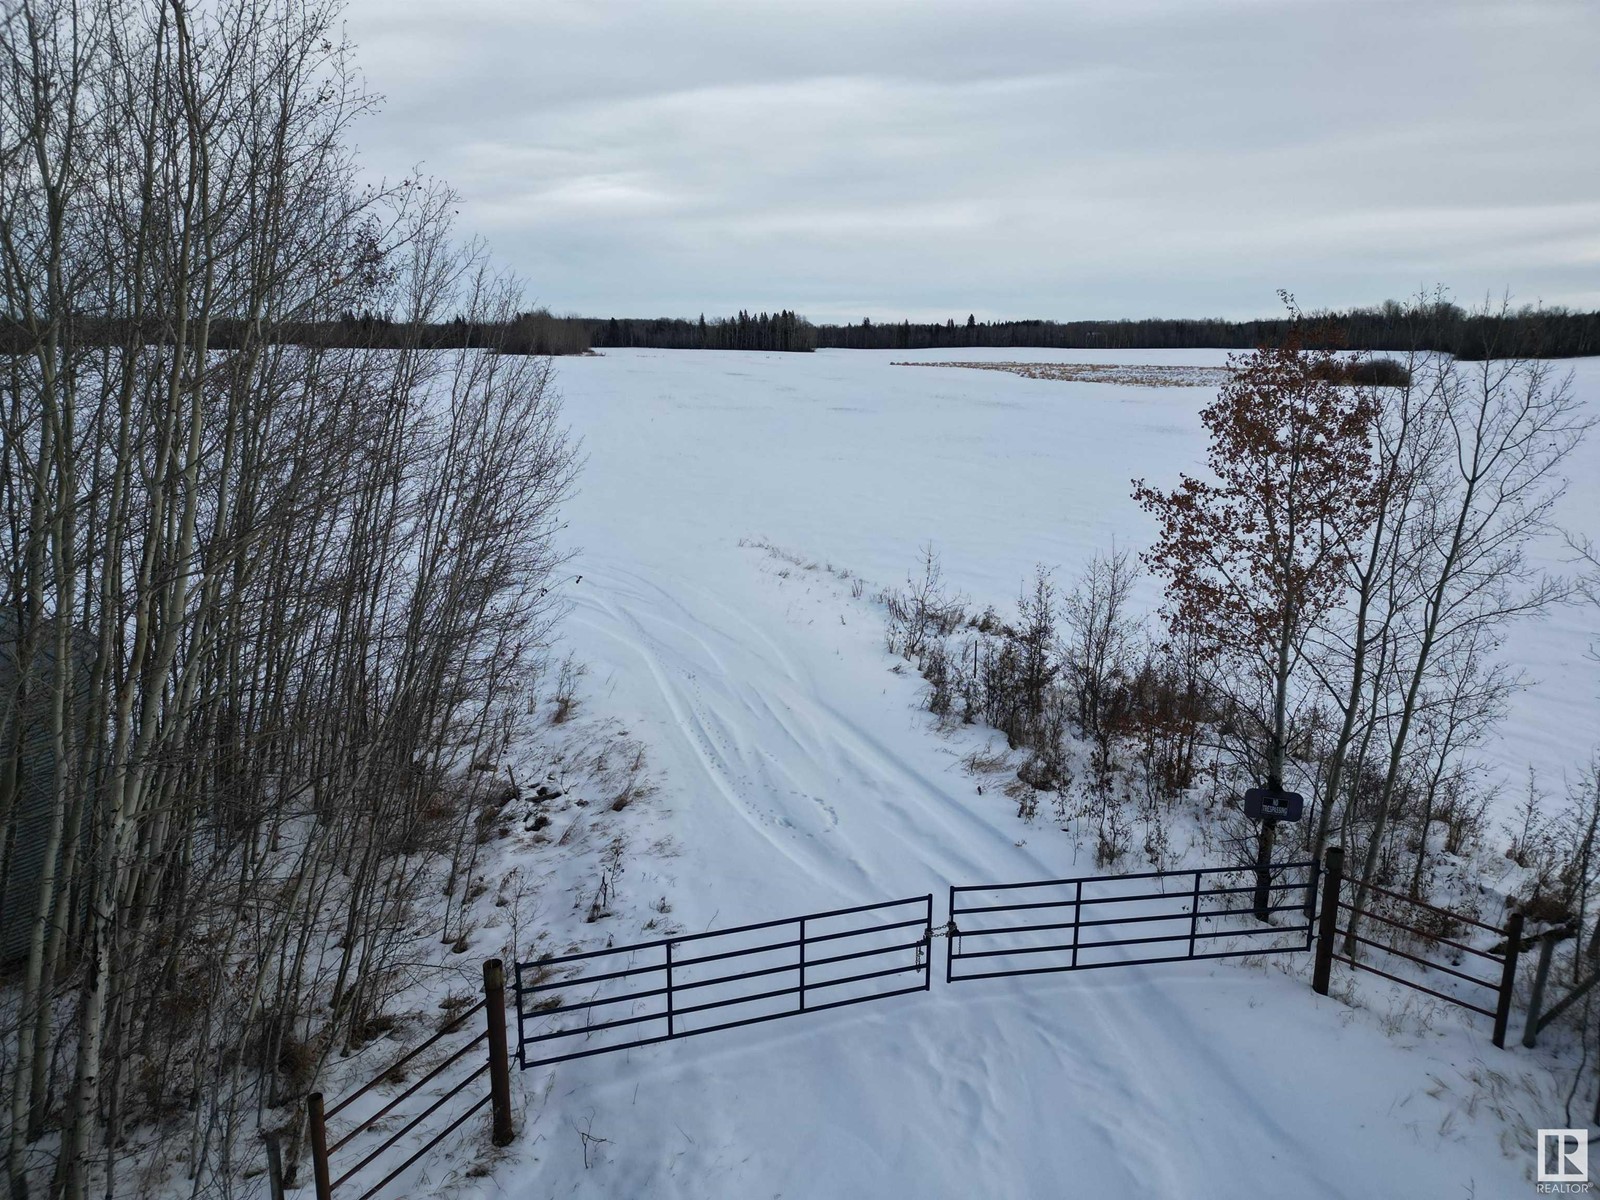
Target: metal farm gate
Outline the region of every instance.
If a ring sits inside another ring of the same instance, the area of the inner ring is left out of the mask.
[[[931,981],[932,894],[550,958],[515,965],[518,1058],[523,1069],[929,989]]]
[[[1326,996],[1336,961],[1493,1018],[1493,1044],[1504,1047],[1519,953],[1524,947],[1524,914],[1510,912],[1504,928],[1375,885],[1359,919],[1342,891],[1343,850],[1333,847],[1323,868],[1308,859],[1253,867],[1215,867],[949,887],[945,982],[1315,950],[1312,990]],[[929,990],[934,922],[932,894],[550,957],[515,964],[516,1054],[523,1069]],[[463,1097],[449,1124],[363,1195],[379,1192],[487,1104],[493,1106],[492,1141],[504,1146],[513,1136],[500,962],[485,963],[485,1002],[457,1015],[444,1030],[326,1111],[320,1092],[307,1098],[317,1200],[327,1200],[456,1096]],[[343,1136],[329,1142],[327,1121],[481,1010],[487,1027],[373,1112],[367,1100]],[[1540,1011],[1554,940],[1576,930],[1545,933],[1524,1044],[1600,979],[1596,972],[1545,1015]],[[383,1132],[396,1107],[452,1069],[461,1077],[439,1082],[429,1106],[374,1147],[363,1135]],[[1499,968],[1500,980],[1464,969],[1464,954]],[[277,1145],[269,1139],[269,1171],[279,1178]],[[456,1066],[487,1042],[486,1061]],[[337,1175],[329,1161],[348,1147]],[[1383,968],[1365,959],[1369,952],[1383,953]]]
[[[985,885],[950,887],[946,982],[1176,961],[1307,951],[1312,947],[1318,866],[1309,860],[1272,865],[1267,885],[1267,904],[1259,917],[1252,899],[1258,889],[1250,869],[1207,868]],[[1253,880],[1240,885],[1229,881],[1242,878]],[[1283,919],[1267,924],[1260,916]]]

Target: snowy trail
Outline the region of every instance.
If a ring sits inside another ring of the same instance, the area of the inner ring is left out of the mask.
[[[672,596],[633,572],[591,562],[571,620],[635,655],[652,680],[667,736],[659,750],[685,774],[673,773],[673,794],[684,805],[716,804],[686,817],[726,839],[732,818],[768,852],[780,855],[796,870],[796,898],[814,909],[943,888],[949,881],[980,879],[994,860],[968,848],[1000,838],[997,828],[948,795],[951,779],[940,779],[893,750],[837,706],[813,675],[803,674],[771,634],[761,633],[756,649],[737,641],[751,621],[706,596]],[[1037,873],[1045,868],[1031,855],[1012,855],[1011,870]],[[731,628],[714,624],[726,614]]]
[[[940,913],[948,883],[1041,878],[1065,868],[1017,846],[1015,820],[988,821],[952,793],[967,777],[932,773],[853,723],[827,686],[829,667],[803,672],[770,628],[752,640],[749,614],[694,590],[675,596],[636,572],[589,559],[572,621],[639,660],[653,686],[642,702],[659,705],[662,735],[652,746],[668,762],[678,827],[689,842],[715,840],[716,871],[680,907],[723,925],[932,890]],[[581,1069],[617,1080],[720,1099],[713,1080],[777,1049],[807,1056],[823,1038],[845,1053],[815,1083],[821,1094],[873,1097],[882,1092],[883,1072],[875,1054],[858,1061],[848,1053],[860,1027],[877,1028],[875,1041],[916,1040],[895,1054],[896,1090],[920,1095],[939,1118],[933,1142],[963,1146],[970,1180],[1002,1177],[1038,1149],[1026,1131],[1038,1118],[1032,1073],[1044,1071],[1067,1097],[1060,1118],[1073,1121],[1071,1172],[1096,1178],[1095,1189],[1152,1188],[1155,1195],[1231,1195],[1228,1182],[1242,1155],[1294,1163],[1297,1194],[1335,1197],[1338,1162],[1319,1162],[1316,1148],[1257,1099],[1260,1086],[1207,1046],[1209,1033],[1192,1019],[1186,1000],[1197,964],[1155,968],[1151,987],[1090,973],[1067,982],[982,981],[871,1008],[818,1016],[828,1027],[719,1033],[747,1044],[664,1051],[660,1077],[638,1052],[623,1070],[603,1063]],[[854,1161],[850,1188],[800,1194],[849,1194],[891,1171],[910,1189],[926,1150],[911,1156],[864,1143],[829,1155]],[[688,1169],[681,1191],[649,1189],[661,1195],[745,1195],[766,1169],[715,1160]],[[1202,1077],[1206,1105],[1232,1113],[1243,1135],[1195,1125],[1192,1088],[1175,1084],[1171,1067]],[[725,1127],[729,1145],[760,1145],[743,1124],[748,1093],[741,1090],[726,1111],[697,1118]],[[751,894],[762,897],[758,912],[729,907],[720,894]],[[679,1075],[685,1062],[708,1057],[720,1064],[714,1075],[690,1068],[693,1086]],[[1216,1169],[1215,1191],[1193,1172],[1204,1161]],[[931,756],[926,733],[909,728],[924,762]],[[793,1079],[806,1069],[796,1062],[771,1077]],[[720,1170],[729,1173],[728,1192],[706,1181]],[[861,1128],[882,1129],[883,1119],[861,1114]],[[1081,1157],[1087,1137],[1100,1171]],[[1161,1156],[1152,1157],[1152,1130],[1160,1130]]]
[[[942,738],[917,706],[920,680],[890,671],[877,615],[826,570],[824,555],[880,584],[898,579],[930,537],[963,565],[959,581],[986,599],[1008,596],[1034,560],[1075,566],[1091,547],[1139,535],[1137,512],[1123,498],[1128,478],[1193,466],[1197,396],[1090,385],[1048,384],[987,372],[897,372],[869,357],[632,353],[562,365],[570,413],[592,456],[571,525],[582,550],[565,636],[592,671],[587,691],[648,747],[677,854],[649,866],[671,888],[672,918],[688,932],[930,892],[942,923],[947,885],[1100,874],[1047,820],[1026,827],[1004,795],[982,794],[958,760],[983,740],[971,730]],[[520,1196],[1387,1196],[1504,1195],[1523,1185],[1527,1163],[1500,1153],[1497,1124],[1424,1094],[1434,1078],[1465,1092],[1462,1074],[1492,1054],[1482,1031],[1446,1019],[1404,1054],[1381,1030],[1279,970],[1205,961],[944,985],[940,941],[932,991],[557,1066]],[[971,466],[987,457],[1005,464],[992,486],[975,486]],[[815,570],[740,544],[740,538],[767,538]],[[1015,527],[1027,504],[1045,516],[1023,533]]]

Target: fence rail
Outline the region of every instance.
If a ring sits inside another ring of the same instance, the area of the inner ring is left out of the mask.
[[[1600,981],[1600,968],[1596,968],[1573,984],[1567,994],[1551,1006],[1545,1008],[1545,994],[1550,974],[1554,951],[1560,942],[1578,936],[1581,931],[1580,925],[1575,919],[1561,926],[1545,930],[1537,936],[1540,948],[1531,995],[1527,1011],[1522,1042],[1523,1047],[1534,1048],[1538,1035]],[[1600,1112],[1600,1098],[1595,1111]]]
[[[945,982],[1314,950],[1313,989],[1326,996],[1334,960],[1493,1018],[1495,1046],[1503,1047],[1524,923],[1514,912],[1504,929],[1376,886],[1370,892],[1465,927],[1503,935],[1503,950],[1482,949],[1388,913],[1362,912],[1361,918],[1419,939],[1414,950],[1352,930],[1353,903],[1343,896],[1343,851],[1330,847],[1323,867],[1311,860],[1270,865],[1264,910],[1232,898],[1264,894],[1261,882],[1240,883],[1254,868],[1217,867],[949,887]],[[514,963],[517,1059],[526,1069],[930,989],[934,897],[929,894]],[[485,997],[363,1086],[325,1109],[320,1092],[308,1097],[309,1134],[316,1200],[325,1200],[380,1163],[381,1157],[458,1097],[478,1095],[414,1152],[356,1198],[369,1200],[489,1104],[495,1145],[512,1139],[503,967],[497,959],[484,963]],[[327,1122],[482,1012],[485,1028],[331,1143]],[[486,1059],[334,1177],[331,1160],[457,1063],[484,1047]],[[1492,1009],[1337,951],[1341,938],[1494,994]],[[1553,945],[1561,933],[1545,933],[1524,1044],[1600,979],[1598,970],[1546,1013],[1540,1010]],[[1499,981],[1426,956],[1430,945],[1500,966]],[[269,1168],[276,1195],[282,1176],[277,1143],[268,1139]]]
[[[1237,905],[1230,897],[1258,892],[1258,885],[1212,884],[1209,880],[1244,874],[1237,868],[1203,868],[1011,883],[950,887],[946,982],[1203,959],[1309,950],[1313,923],[1302,915],[1315,905],[1316,864],[1310,860],[1273,865],[1266,893],[1277,900],[1266,907],[1265,914],[1300,913],[1301,919],[1285,924],[1238,924],[1233,917],[1260,921],[1255,905]],[[1220,938],[1276,938],[1275,943],[1211,950]],[[1060,915],[1064,909],[1072,913],[1066,920],[1006,918],[1000,925],[982,920],[1000,914]],[[1111,952],[1128,947],[1173,946],[1173,953],[1140,952],[1139,958]],[[1138,910],[1129,914],[1100,916],[1107,906],[1130,906]],[[1129,937],[1113,936],[1132,926],[1151,926],[1151,932]],[[1116,890],[1132,881],[1156,890],[1125,892]],[[1011,902],[1009,896],[1024,891],[1046,898]],[[979,895],[1007,898],[1005,902],[971,903]],[[989,969],[959,968],[962,962],[980,962]],[[1189,885],[1167,890],[1170,881]]]
[[[1514,912],[1503,929],[1374,884],[1367,891],[1470,928],[1477,928],[1502,936],[1504,951],[1485,950],[1444,936],[1423,926],[1351,904],[1343,898],[1343,851],[1337,847],[1328,849],[1313,978],[1314,991],[1327,995],[1332,961],[1342,963],[1492,1019],[1494,1045],[1504,1049],[1524,920],[1522,912]],[[1499,977],[1487,979],[1394,944],[1359,933],[1360,920],[1373,920],[1416,939],[1418,951],[1430,946],[1443,946],[1484,959],[1500,967]],[[1364,961],[1356,947],[1362,946],[1480,988],[1492,995],[1493,1007],[1439,989]],[[1343,953],[1336,947],[1343,942]]]
[[[931,979],[932,894],[602,949],[547,957],[514,967],[519,1063],[525,1069],[929,989]],[[581,1021],[529,1032],[529,1026],[570,1014],[581,1014]],[[578,965],[600,969],[552,978],[553,971]],[[711,966],[743,959],[745,971]],[[883,980],[901,983],[909,974],[916,983],[885,988]],[[730,1020],[696,1018],[712,1012],[733,1016]],[[576,1001],[566,997],[582,989],[593,989]],[[862,922],[867,913],[891,919]],[[746,986],[752,979],[764,982],[753,990]]]
[[[440,1109],[488,1075],[490,1087],[406,1159],[368,1187],[357,1200],[370,1200],[485,1106],[493,1103],[492,1139],[497,1146],[512,1141],[503,964],[497,958],[484,963],[484,998],[448,1021],[437,1033],[396,1061],[389,1068],[331,1106],[325,1107],[322,1093],[310,1094],[307,1105],[315,1200],[332,1200],[334,1191],[349,1184]],[[481,1011],[485,1016],[485,1030],[449,1054],[382,1107],[351,1126],[341,1137],[329,1144],[327,1123],[384,1079],[389,1078],[448,1035],[456,1032]],[[369,1149],[366,1155],[333,1177],[332,1157],[361,1134],[372,1131],[380,1120],[479,1047],[487,1048],[483,1064],[433,1098],[432,1103]]]

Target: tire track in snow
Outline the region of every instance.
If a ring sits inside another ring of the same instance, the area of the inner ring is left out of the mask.
[[[984,855],[967,849],[996,842],[994,826],[948,794],[946,785],[900,755],[844,715],[807,680],[769,636],[761,640],[778,661],[778,667],[741,645],[719,655],[712,643],[734,641],[675,599],[657,608],[667,592],[631,573],[618,583],[608,567],[591,567],[586,577],[597,585],[574,601],[627,631],[617,639],[632,646],[646,663],[682,737],[694,750],[702,771],[743,819],[759,825],[770,843],[811,875],[832,878],[851,902],[867,902],[892,892],[939,891],[951,880],[984,878]],[[760,795],[774,802],[793,795],[827,818],[825,829],[811,824],[806,813],[760,803]],[[836,830],[843,835],[821,850],[797,847],[774,830],[791,830],[813,839]],[[1046,871],[1043,862],[1005,843],[1010,860],[1025,859],[1025,870]],[[896,847],[895,862],[864,858],[857,850],[880,853],[885,843]],[[707,659],[721,677],[706,687]],[[800,763],[810,764],[803,777],[795,772]]]
[[[837,812],[797,787],[784,790],[804,797],[826,817],[825,829],[805,829],[787,813],[759,803],[760,793],[772,797],[774,788],[757,777],[764,773],[749,760],[734,731],[739,724],[720,715],[725,705],[708,701],[693,654],[651,631],[635,610],[625,590],[610,584],[606,572],[591,567],[587,575],[596,585],[573,597],[574,617],[627,648],[646,666],[681,744],[688,748],[699,772],[747,827],[807,877],[836,876],[842,864],[853,868],[848,890],[858,895],[867,882],[859,864],[818,852],[784,835],[792,831],[811,839],[837,825]],[[725,680],[739,677],[700,631],[708,628],[679,603],[680,620],[667,627],[686,638]],[[658,626],[665,623],[660,612],[649,613]],[[781,774],[777,760],[768,756],[769,763]]]
[[[940,780],[847,717],[756,622],[717,599],[716,616],[736,616],[740,634],[756,635],[752,647],[643,576],[590,563],[583,593],[573,598],[585,623],[627,647],[646,666],[674,733],[724,806],[807,880],[826,880],[850,903],[930,889],[940,898],[948,882],[1052,877],[1061,869],[1019,849]],[[1024,1069],[1043,1052],[1069,1069],[1086,1100],[1076,1116],[1095,1128],[1117,1162],[1140,1162],[1160,1179],[1155,1194],[1183,1195],[1186,1181],[1181,1164],[1196,1154],[1191,1113],[1182,1109],[1154,1063],[1201,1057],[1215,1104],[1269,1134],[1256,1148],[1304,1158],[1308,1149],[1267,1110],[1227,1060],[1210,1049],[1180,999],[1146,976],[1135,991],[1092,985],[1071,989],[1069,1014],[1061,1016],[1062,990],[1005,988],[1000,999],[1022,1011],[986,1024],[987,1052],[968,1059],[965,1080],[933,1079],[983,1154],[1004,1154],[1009,1136],[996,1114],[1005,1110],[1004,1080],[994,1077],[992,1056]],[[1183,1148],[1157,1168],[1149,1158],[1152,1125],[1181,1141]],[[849,798],[842,811],[824,798],[831,791]],[[1317,1195],[1339,1194],[1319,1178]],[[883,860],[886,845],[898,861]]]

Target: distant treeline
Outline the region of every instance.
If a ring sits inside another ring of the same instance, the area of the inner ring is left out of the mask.
[[[1408,305],[1390,302],[1375,308],[1315,314],[1311,323],[1323,345],[1358,351],[1401,351],[1419,349],[1446,351],[1466,360],[1521,355],[1549,358],[1600,355],[1600,312],[1576,313],[1561,309],[1525,309],[1471,313],[1447,301]],[[1016,347],[1124,350],[1216,348],[1246,350],[1279,342],[1289,327],[1287,319],[1232,321],[1217,319],[1159,319],[1059,322],[1044,320],[980,322],[970,315],[965,322],[876,324],[865,318],[860,324],[817,326],[817,346],[857,349],[1007,348]]]
[[[736,317],[692,320],[671,317],[654,319],[558,317],[541,308],[496,325],[459,317],[439,323],[413,323],[370,312],[344,314],[335,320],[279,322],[263,333],[270,341],[326,348],[405,349],[493,348],[501,353],[543,355],[584,354],[594,347],[636,347],[810,352],[817,347],[816,327],[793,311],[751,314],[742,310]],[[80,339],[103,344],[161,344],[171,336],[159,327],[137,332],[125,319],[81,316],[74,324]],[[245,344],[253,338],[242,322],[221,316],[211,321],[210,345],[225,349]],[[35,340],[22,322],[0,318],[0,353],[32,353]]]
[[[981,322],[970,314],[965,322],[828,324],[815,325],[790,310],[710,319],[557,317],[543,309],[521,314],[505,324],[488,325],[458,317],[446,322],[418,325],[371,313],[345,313],[338,320],[279,323],[270,331],[271,340],[324,347],[442,349],[488,347],[503,353],[543,355],[583,354],[594,348],[655,348],[808,352],[818,348],[915,350],[943,348],[1182,349],[1251,349],[1280,342],[1288,328],[1288,320],[1156,319],[1057,322],[1043,319]],[[1469,312],[1447,301],[1406,305],[1390,301],[1380,307],[1314,314],[1307,323],[1321,346],[1358,351],[1439,350],[1470,360],[1513,356],[1549,358],[1600,356],[1600,312],[1574,312],[1557,308]],[[125,343],[128,331],[126,321],[87,317],[79,323],[91,339]],[[0,353],[29,352],[33,340],[21,323],[0,318]],[[212,345],[226,347],[246,340],[240,323],[221,318],[213,320]],[[155,344],[164,336],[156,329],[141,340]]]
[[[612,318],[601,320],[573,319],[575,323],[586,324],[591,345],[597,348],[632,347],[810,352],[818,346],[816,327],[796,313],[785,310],[771,314],[764,312],[755,315],[742,311],[734,318],[707,320],[703,314],[696,320],[665,318],[650,319]]]
[[[254,331],[237,318],[215,317],[210,321],[208,343],[214,349],[235,349],[262,340],[276,344],[304,345],[323,349],[344,348],[406,350],[436,350],[466,348],[491,348],[505,354],[542,355],[583,354],[589,349],[588,322],[555,317],[543,309],[519,314],[507,322],[486,322],[459,316],[446,322],[422,323],[395,320],[372,312],[342,314],[338,319],[322,321],[285,321]],[[172,331],[167,326],[148,324],[141,330],[129,319],[84,316],[70,322],[76,339],[83,344],[120,345],[134,344],[157,345],[172,344]],[[36,339],[24,322],[0,318],[0,353],[25,354],[34,352]]]

